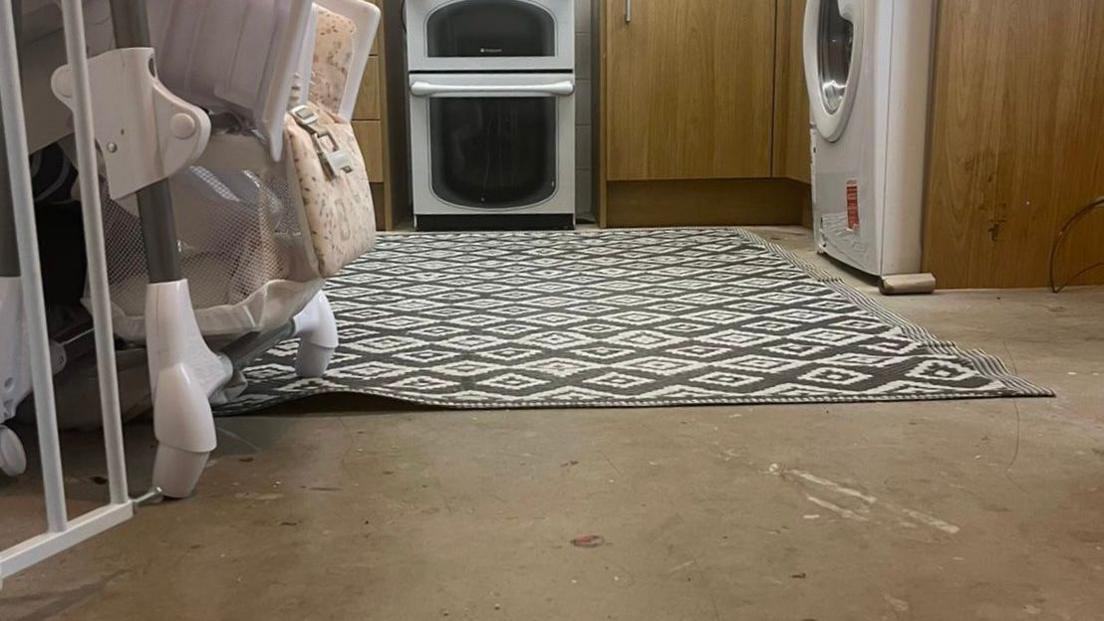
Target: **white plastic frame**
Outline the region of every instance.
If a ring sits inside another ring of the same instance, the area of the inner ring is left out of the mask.
[[[279,78],[270,81],[262,110],[261,124],[272,158],[278,161],[282,157],[284,120],[296,74],[294,70],[297,66],[304,47],[311,18],[311,11],[313,4],[310,0],[294,0],[289,18],[284,31],[279,34],[282,41],[278,51],[278,61],[274,64],[280,72]]]
[[[89,60],[90,82],[97,84],[92,93],[92,104],[95,115],[95,132],[104,148],[101,152],[112,198],[118,200],[154,183],[166,179],[195,161],[206,149],[211,130],[209,118],[204,110],[178,97],[163,85],[150,70],[153,65],[154,50],[150,48],[128,48],[107,51]],[[66,64],[53,73],[52,86],[56,97],[68,106],[74,109],[72,67]]]

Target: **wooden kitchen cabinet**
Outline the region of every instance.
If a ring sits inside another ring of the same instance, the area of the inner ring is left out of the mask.
[[[801,224],[810,206],[807,102],[800,42],[805,0],[601,0],[600,6],[600,89],[597,125],[599,168],[596,176],[600,226],[637,226]]]
[[[777,4],[774,115],[772,176],[800,181],[807,184],[811,183],[811,136],[809,99],[806,86],[804,68],[803,31],[806,0],[778,0]]]
[[[407,105],[405,88],[388,88],[389,85],[405,86],[405,55],[401,17],[401,0],[369,0],[381,8],[382,18],[373,49],[365,70],[353,115],[352,126],[367,167],[376,215],[377,229],[390,230],[402,227],[412,219],[408,175]]]
[[[605,0],[605,91],[608,153],[606,175],[610,181],[768,177],[771,173],[776,0]]]

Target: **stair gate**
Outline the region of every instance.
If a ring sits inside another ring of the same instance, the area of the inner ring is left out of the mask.
[[[67,514],[41,276],[18,57],[14,15],[19,3],[11,0],[0,0],[0,100],[18,244],[23,305],[26,321],[46,512],[45,532],[0,552],[0,581],[131,518],[140,499],[130,499],[126,475],[102,221],[99,182],[96,174],[79,175],[94,325],[97,364],[110,496],[108,504],[71,519]],[[67,58],[72,69],[75,105],[74,121],[79,170],[93,170],[97,168],[81,0],[61,0]]]

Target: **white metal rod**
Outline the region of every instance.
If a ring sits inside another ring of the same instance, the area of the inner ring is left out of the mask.
[[[134,515],[134,505],[129,503],[119,505],[113,504],[95,509],[75,518],[69,524],[69,528],[62,532],[42,534],[0,552],[0,579],[12,576],[23,570],[126,521]]]
[[[49,349],[45,307],[33,204],[33,196],[14,22],[11,2],[4,1],[0,7],[0,106],[5,133],[5,145],[8,162],[20,260],[22,289],[27,323],[32,378],[48,528],[52,532],[63,532],[68,525]]]
[[[65,0],[62,4],[67,55],[74,88],[74,120],[84,233],[88,263],[88,274],[91,296],[99,388],[110,495],[112,504],[129,503],[114,341],[111,314],[101,199],[93,126],[93,117],[84,28],[82,0]]]

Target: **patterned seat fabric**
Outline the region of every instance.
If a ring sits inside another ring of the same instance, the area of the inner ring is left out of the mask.
[[[344,93],[353,51],[353,39],[356,28],[352,20],[318,6],[317,28],[308,105],[318,118],[318,125],[330,132],[335,146],[348,156],[352,171],[332,175],[326,170],[309,133],[301,128],[290,115],[285,125],[292,159],[297,174],[305,215],[317,261],[319,274],[323,277],[335,276],[342,268],[372,248],[376,234],[374,208],[366,167],[350,123],[337,114]]]

